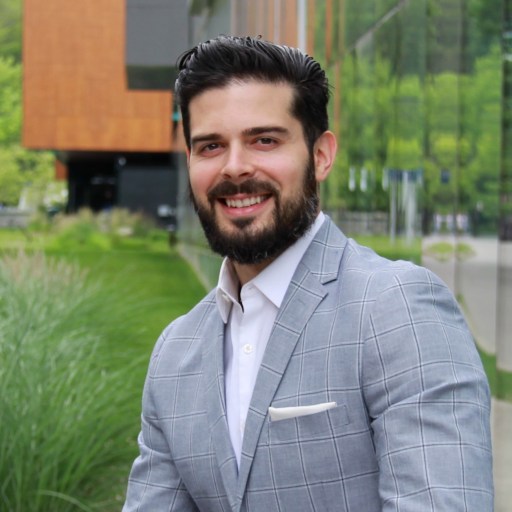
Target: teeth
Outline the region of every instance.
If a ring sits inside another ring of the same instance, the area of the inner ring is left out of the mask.
[[[264,200],[264,196],[258,196],[254,197],[240,199],[226,199],[226,203],[228,207],[235,208],[239,208],[248,207],[260,203]]]

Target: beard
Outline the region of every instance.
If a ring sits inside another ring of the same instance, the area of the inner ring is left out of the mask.
[[[317,215],[319,202],[313,161],[311,157],[304,170],[303,188],[297,195],[284,201],[279,191],[271,184],[261,180],[251,178],[238,185],[228,181],[222,182],[211,189],[208,193],[208,206],[198,203],[191,190],[190,195],[210,247],[213,251],[240,264],[257,264],[278,256],[305,234],[313,223]],[[235,232],[226,232],[219,226],[215,210],[215,203],[219,197],[224,197],[235,194],[255,194],[270,195],[274,200],[275,204],[271,221],[265,226],[257,230],[253,228],[254,216],[231,221],[236,228]]]

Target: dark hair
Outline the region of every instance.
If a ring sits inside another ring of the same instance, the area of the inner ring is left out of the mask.
[[[202,43],[184,53],[177,61],[179,72],[175,88],[176,100],[180,106],[186,143],[190,148],[190,125],[189,104],[194,97],[209,89],[223,87],[235,80],[254,80],[273,83],[286,83],[291,85],[295,92],[291,114],[300,121],[308,147],[312,148],[316,140],[328,127],[327,105],[329,98],[329,85],[325,73],[319,64],[312,58],[298,49],[275,44],[258,38],[248,37],[220,36],[216,38]]]

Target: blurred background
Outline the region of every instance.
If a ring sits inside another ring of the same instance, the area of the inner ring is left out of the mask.
[[[116,309],[120,324],[128,306],[140,314],[140,327],[127,329],[124,340],[140,328],[145,340],[133,339],[139,353],[102,372],[114,372],[137,359],[132,395],[118,398],[137,402],[125,420],[133,420],[149,351],[159,330],[216,283],[220,260],[209,251],[188,200],[188,181],[179,113],[172,94],[178,56],[196,43],[221,34],[259,35],[274,42],[296,46],[315,57],[326,70],[333,88],[329,119],[340,143],[335,168],[322,189],[322,207],[346,233],[387,257],[413,260],[436,271],[454,291],[473,332],[492,388],[497,511],[512,510],[512,362],[512,0],[73,0],[0,0],[0,253],[4,258],[5,291],[20,277],[20,259],[11,253],[21,248],[64,259],[68,267],[61,269],[27,255],[28,272],[20,300],[33,295],[34,268],[46,275],[74,275],[87,267],[101,283],[141,278],[119,297],[101,291],[96,313],[90,312],[89,323],[106,312],[111,331]],[[80,464],[64,469],[56,458],[53,477],[36,486],[38,508],[23,508],[16,496],[31,487],[7,469],[13,448],[0,443],[0,482],[11,482],[0,489],[1,510],[109,510],[120,504],[133,447],[132,426],[122,431],[129,454],[114,461],[102,461],[103,467],[116,467],[116,502],[109,503],[109,484],[100,497],[90,494],[95,477],[79,481],[75,489],[54,475],[72,474]],[[110,335],[109,355],[118,350],[119,333]],[[49,284],[42,279],[40,303],[47,301]],[[148,317],[154,316],[154,331],[143,331]],[[7,416],[8,404],[4,396],[0,413]],[[56,279],[55,296],[66,287]],[[13,431],[18,420],[12,404]],[[28,431],[24,443],[36,442]],[[0,380],[14,377],[5,373],[0,370]],[[107,435],[98,450],[110,442]]]

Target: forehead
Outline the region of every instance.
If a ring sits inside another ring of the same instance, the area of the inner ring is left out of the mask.
[[[292,106],[294,94],[294,89],[287,83],[271,83],[252,80],[248,81],[233,81],[222,87],[208,89],[196,96],[190,101],[189,108],[191,132],[199,130],[223,127],[247,125],[245,128],[253,126],[282,124],[288,127],[298,122],[292,115]]]

